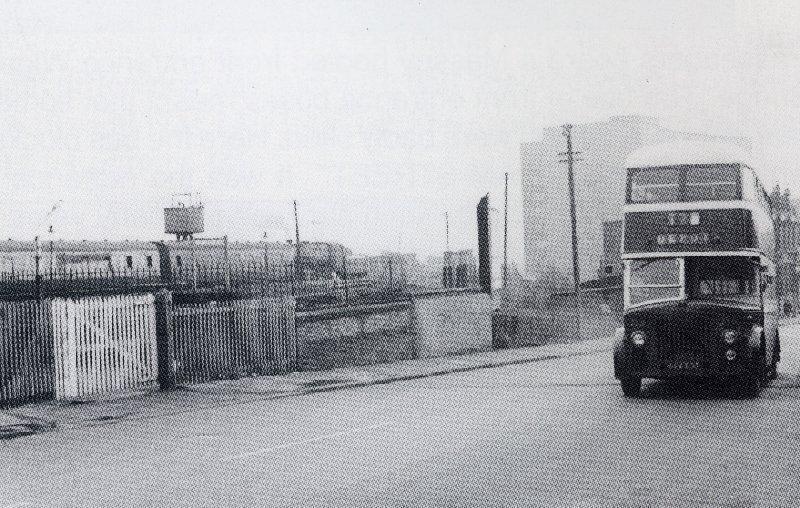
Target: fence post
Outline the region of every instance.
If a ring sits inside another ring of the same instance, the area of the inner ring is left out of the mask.
[[[389,286],[389,291],[393,293],[393,274],[392,257],[388,258],[388,262]]]
[[[422,337],[422,331],[419,325],[419,321],[417,309],[419,302],[418,298],[413,295],[412,294],[410,302],[410,307],[408,311],[409,315],[409,332],[413,338],[413,345],[412,358],[416,359],[420,358],[420,353]]]
[[[345,303],[349,303],[349,282],[347,266],[347,261],[346,256],[344,252],[344,247],[342,247],[343,270],[344,288]]]
[[[175,356],[174,351],[174,343],[172,325],[172,293],[165,289],[160,289],[155,296],[156,322],[156,334],[158,365],[158,379],[161,390],[168,390],[174,388],[176,381]]]
[[[289,312],[283,312],[281,317],[287,321],[286,326],[288,333],[288,337],[291,342],[289,349],[291,354],[287,373],[299,371],[299,339],[297,329],[297,307],[295,298],[281,300],[281,307]]]
[[[38,234],[35,238],[35,286],[36,296],[37,300],[41,300],[42,293],[41,292],[41,275],[40,271],[41,249],[40,244],[39,237]]]
[[[224,260],[224,268],[225,272],[224,277],[225,289],[230,292],[231,286],[231,276],[230,274],[231,268],[229,255],[228,238],[226,234],[223,238]]]

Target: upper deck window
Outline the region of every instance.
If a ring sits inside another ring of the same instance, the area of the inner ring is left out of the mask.
[[[723,200],[734,200],[739,199],[739,178],[737,168],[730,166],[706,166],[691,168],[686,173],[686,185],[684,199],[686,201]]]
[[[670,202],[718,200],[741,200],[740,170],[738,165],[688,165],[680,166],[645,168],[633,168],[629,170],[628,203],[666,203]]]
[[[649,203],[672,202],[679,200],[679,191],[680,187],[679,170],[676,168],[642,168],[631,170],[630,176],[630,201],[636,203]]]

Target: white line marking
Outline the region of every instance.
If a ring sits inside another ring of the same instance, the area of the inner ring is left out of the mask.
[[[264,448],[240,454],[232,455],[225,457],[222,461],[227,461],[250,457],[267,454],[277,451],[294,447],[318,442],[326,440],[359,433],[384,427],[390,426],[393,422],[383,422],[385,423],[375,424],[370,426],[355,428],[344,431],[318,436],[314,438],[282,444],[272,447]]]

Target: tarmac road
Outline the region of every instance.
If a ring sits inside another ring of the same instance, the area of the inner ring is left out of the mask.
[[[0,442],[0,508],[50,506],[588,506],[800,506],[800,325],[782,329],[784,356],[779,377],[755,400],[732,399],[710,387],[648,382],[640,399],[625,399],[612,375],[610,353],[592,354],[276,400],[258,401],[94,427],[70,429]]]

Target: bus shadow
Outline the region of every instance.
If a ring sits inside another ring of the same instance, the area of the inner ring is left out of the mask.
[[[710,380],[657,380],[643,381],[640,397],[644,399],[655,399],[668,400],[672,399],[689,400],[739,399],[743,396],[733,387]]]

